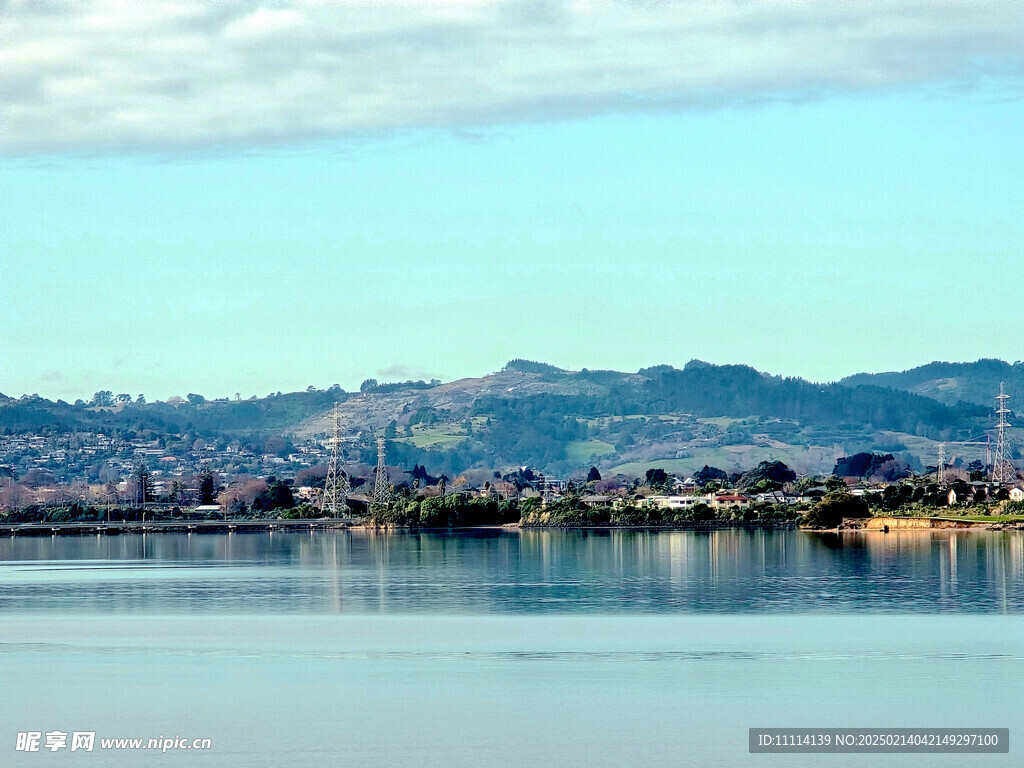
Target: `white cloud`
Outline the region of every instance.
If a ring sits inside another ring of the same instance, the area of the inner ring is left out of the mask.
[[[294,10],[258,8],[251,13],[230,23],[224,28],[223,35],[226,39],[234,39],[260,37],[292,29],[302,24],[303,20],[302,14]]]
[[[423,0],[292,0],[288,2],[73,0],[0,0],[0,154],[15,155],[70,151],[163,151],[220,145],[286,142],[314,136],[363,135],[415,127],[458,127],[563,118],[635,110],[679,109],[779,98],[808,98],[830,93],[938,84],[969,88],[986,75],[1011,76],[1019,84],[1024,65],[1024,5],[1017,0],[882,0],[734,2],[728,0],[597,2],[513,0],[505,2],[427,2]]]

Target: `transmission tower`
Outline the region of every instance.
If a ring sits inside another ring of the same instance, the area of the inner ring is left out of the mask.
[[[382,437],[377,439],[377,452],[378,456],[372,502],[373,506],[386,506],[390,500],[392,489],[387,473],[385,462],[386,457],[385,438]]]
[[[938,451],[937,482],[941,487],[945,482],[945,445],[941,443],[937,445]]]
[[[348,493],[350,489],[348,481],[344,474],[340,471],[341,449],[341,414],[339,405],[335,404],[332,414],[333,420],[333,436],[331,440],[331,454],[325,482],[325,488],[321,505],[321,512],[325,515],[337,518],[341,516],[341,512],[346,511],[347,506],[346,502]]]
[[[1006,406],[1006,401],[1010,396],[1005,394],[1003,383],[1000,383],[1000,394],[995,398],[997,402],[996,414],[998,418],[996,441],[996,445],[993,458],[991,480],[995,483],[1007,483],[1015,479],[1016,472],[1014,467],[1008,458],[1009,448],[1006,437],[1006,432],[1010,425],[1007,421],[1006,416],[1010,411]]]

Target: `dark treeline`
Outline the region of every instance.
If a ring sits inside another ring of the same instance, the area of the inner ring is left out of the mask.
[[[395,500],[385,507],[370,508],[368,522],[381,526],[438,527],[464,527],[518,523],[526,527],[613,526],[683,527],[713,525],[794,525],[801,517],[801,513],[793,509],[763,504],[748,508],[713,509],[702,503],[683,511],[639,506],[629,503],[618,506],[590,506],[584,503],[579,495],[569,495],[543,506],[540,497],[502,500],[453,493],[445,496]]]

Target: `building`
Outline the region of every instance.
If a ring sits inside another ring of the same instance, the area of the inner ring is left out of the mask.
[[[736,507],[745,508],[750,506],[752,501],[749,497],[739,494],[724,494],[713,497],[712,506],[717,509]]]
[[[641,506],[654,507],[676,510],[681,509],[689,509],[699,504],[712,505],[712,498],[710,495],[704,496],[699,496],[689,495],[685,496],[675,495],[657,495],[647,497],[641,502]]]
[[[800,503],[800,497],[795,495],[786,493],[782,491],[772,491],[757,494],[755,498],[758,503],[766,503],[783,506],[790,506]]]
[[[672,489],[675,494],[694,494],[697,490],[697,484],[693,477],[689,477],[682,479],[675,477],[672,482]]]

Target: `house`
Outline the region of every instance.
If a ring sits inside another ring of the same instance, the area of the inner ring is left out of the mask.
[[[619,497],[608,495],[586,495],[580,498],[580,502],[589,507],[609,506]]]
[[[717,509],[735,507],[746,508],[753,502],[750,498],[746,496],[738,494],[725,494],[712,497],[712,506]]]
[[[1024,501],[1024,489],[1015,486],[1009,490],[1009,500],[1015,502]]]
[[[797,504],[801,501],[797,495],[789,494],[779,490],[760,493],[755,497],[758,503],[768,503],[776,505],[789,506]]]
[[[689,477],[682,479],[674,477],[672,481],[672,489],[675,494],[691,494],[696,492],[697,488],[697,484],[693,477]]]
[[[296,496],[303,501],[310,501],[320,496],[320,489],[309,486],[301,486],[295,489],[295,496]]]
[[[677,495],[656,495],[645,498],[642,505],[649,507],[653,506],[655,507],[674,510],[691,508],[699,504],[711,505],[711,496],[699,496],[689,495],[685,496]]]
[[[828,489],[824,486],[816,486],[807,489],[802,493],[799,500],[802,502],[816,502],[820,500],[828,493]]]

